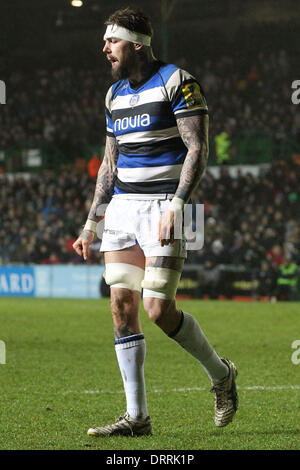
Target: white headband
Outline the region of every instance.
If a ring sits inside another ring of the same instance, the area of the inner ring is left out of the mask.
[[[126,40],[135,43],[147,46],[150,46],[151,42],[151,37],[147,35],[140,33],[132,31],[128,29],[114,24],[115,25],[108,25],[103,39],[105,40],[113,37]]]

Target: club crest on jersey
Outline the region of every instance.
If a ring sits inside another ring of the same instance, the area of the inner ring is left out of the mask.
[[[131,107],[137,106],[135,105],[138,103],[140,96],[138,95],[133,95],[130,99],[129,103]]]

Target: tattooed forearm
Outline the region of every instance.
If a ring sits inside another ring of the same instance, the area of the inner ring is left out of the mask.
[[[98,222],[101,217],[97,215],[97,211],[101,204],[105,204],[109,202],[113,194],[114,187],[114,183],[116,178],[116,165],[118,154],[117,146],[116,141],[114,138],[107,137],[105,152],[104,158],[99,170],[96,183],[95,191],[93,201],[87,218]]]
[[[81,234],[81,238],[84,240],[88,241],[90,239],[90,235],[89,231],[85,230],[83,230],[83,232]]]
[[[198,185],[204,172],[206,166],[208,155],[208,115],[204,115],[200,116],[194,116],[178,119],[177,123],[180,135],[188,150],[181,172],[179,184],[175,196],[180,198],[187,202]]]

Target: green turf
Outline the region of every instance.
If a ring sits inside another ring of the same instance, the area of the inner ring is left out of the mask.
[[[99,439],[86,436],[87,429],[93,425],[107,424],[125,411],[125,400],[113,345],[112,323],[107,300],[17,299],[0,299],[0,339],[6,342],[6,364],[0,364],[0,449],[104,449],[115,450],[130,449],[300,449],[300,366],[292,363],[292,342],[300,337],[300,303],[258,303],[203,301],[179,301],[179,306],[195,316],[219,354],[231,358],[237,365],[239,372],[238,380],[240,407],[233,423],[225,428],[216,428],[213,421],[213,395],[209,392],[210,382],[199,364],[147,319],[145,312],[141,308],[141,319],[147,343],[147,356],[145,368],[149,407],[154,433],[152,437],[127,438],[121,437]],[[253,389],[256,385],[263,388]]]

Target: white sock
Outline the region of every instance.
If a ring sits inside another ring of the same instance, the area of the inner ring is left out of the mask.
[[[227,365],[222,361],[208,341],[195,318],[186,312],[182,312],[183,315],[181,325],[176,333],[171,336],[176,342],[199,361],[210,378],[214,382],[218,382],[225,378],[229,373]]]
[[[126,397],[127,407],[127,411],[133,419],[139,418],[144,420],[148,415],[144,375],[144,363],[146,352],[146,345],[143,333],[115,340],[115,348],[118,361],[123,381]]]

